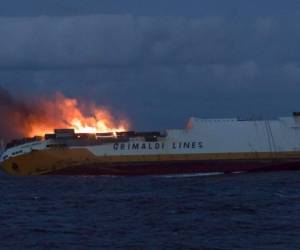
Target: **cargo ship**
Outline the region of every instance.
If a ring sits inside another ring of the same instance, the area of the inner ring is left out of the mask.
[[[39,175],[147,175],[221,172],[226,173],[259,171],[300,170],[300,113],[295,112],[292,116],[270,120],[211,119],[190,118],[186,127],[182,129],[169,129],[163,132],[138,132],[132,131],[104,133],[77,133],[72,129],[57,129],[51,134],[46,134],[42,137],[36,137],[13,141],[7,144],[5,150],[2,154],[0,162],[2,170],[9,174],[18,176]]]

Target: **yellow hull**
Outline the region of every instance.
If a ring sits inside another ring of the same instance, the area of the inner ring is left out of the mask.
[[[200,172],[203,164],[203,171],[210,170],[207,166],[215,164],[220,167],[220,171],[231,171],[238,170],[238,164],[243,165],[247,164],[245,171],[255,167],[258,161],[260,165],[268,164],[281,163],[284,159],[296,164],[300,158],[300,152],[263,153],[220,153],[198,154],[179,154],[159,155],[121,156],[95,156],[88,150],[84,148],[77,149],[67,148],[52,148],[52,149],[33,151],[30,153],[10,158],[2,163],[2,169],[10,175],[18,176],[41,175],[54,173],[71,167],[75,169],[80,166],[85,174],[84,167],[92,165],[96,168],[104,167],[102,173],[123,173],[114,171],[115,167],[121,165],[125,165],[129,168],[131,164],[139,167],[139,173],[143,173],[142,169],[145,164],[156,166],[163,165],[167,163],[171,164],[192,165],[188,162],[198,166],[194,171]],[[231,162],[235,162],[235,167],[230,167]],[[213,167],[210,171],[217,171],[217,167]],[[226,163],[227,168],[223,167],[221,163]],[[180,171],[184,171],[184,168],[180,168]]]

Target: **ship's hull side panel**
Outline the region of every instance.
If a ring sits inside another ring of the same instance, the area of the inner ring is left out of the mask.
[[[36,151],[7,160],[3,165],[3,169],[8,173],[14,175],[31,175],[54,174],[74,174],[113,175],[131,175],[154,174],[192,173],[197,172],[232,172],[241,171],[276,170],[300,169],[300,152],[271,153],[234,153],[212,154],[198,154],[158,155],[150,155],[96,156],[88,150],[84,148],[80,148],[72,149],[67,148],[63,149],[51,149]]]
[[[95,139],[58,138],[23,144],[7,149],[0,158],[3,170],[10,174],[16,175],[69,174],[118,174],[131,175],[206,172],[225,172],[271,170],[281,170],[298,169],[300,158],[300,117],[296,116],[267,121],[242,121],[235,119],[203,119],[191,118],[187,129],[175,129],[167,130],[165,136],[158,136],[150,140],[144,136],[113,137],[111,142]]]

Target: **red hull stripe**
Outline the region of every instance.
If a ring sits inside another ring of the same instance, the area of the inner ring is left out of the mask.
[[[198,173],[217,172],[223,172],[227,173],[234,172],[269,171],[299,170],[300,170],[300,159],[296,160],[289,160],[265,161],[261,162],[257,161],[212,161],[178,162],[137,163],[123,164],[92,164],[69,167],[47,173],[51,175],[145,175],[168,174]]]

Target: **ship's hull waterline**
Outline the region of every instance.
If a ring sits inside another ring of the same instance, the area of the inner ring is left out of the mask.
[[[12,175],[26,176],[31,175],[149,175],[172,174],[197,173],[204,173],[221,172],[225,173],[242,172],[269,171],[300,170],[300,152],[277,153],[276,155],[273,153],[242,153],[206,154],[184,155],[153,155],[127,156],[99,157],[92,155],[87,149],[54,149],[56,150],[38,151],[34,151],[28,154],[19,156],[3,163],[2,167],[4,171]]]
[[[300,170],[300,113],[296,113],[291,117],[284,117],[273,120],[258,120],[218,119],[205,119],[191,118],[185,129],[170,129],[163,132],[139,132],[131,131],[112,133],[81,134],[75,133],[73,129],[58,129],[52,134],[48,134],[41,138],[30,138],[19,140],[15,140],[8,144],[0,159],[1,168],[9,174],[22,176],[33,175],[147,175],[223,172],[225,173],[240,172],[292,170]]]

